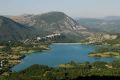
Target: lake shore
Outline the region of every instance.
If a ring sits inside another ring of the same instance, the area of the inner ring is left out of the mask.
[[[116,52],[106,52],[98,53],[100,52],[96,53],[98,52],[94,53],[91,53],[87,56],[92,57],[109,57],[116,58],[120,58],[120,53]]]
[[[69,44],[67,45],[71,44],[69,45],[76,44],[81,44],[88,45],[84,43],[52,43],[55,44]]]
[[[0,67],[1,69],[2,70],[3,70],[1,74],[0,72],[0,75],[4,75],[5,72],[9,74],[9,71],[11,71],[11,67],[12,68],[16,65],[21,63],[22,61],[21,60],[23,59],[28,55],[32,53],[39,52],[41,52],[49,49],[48,45],[49,46],[48,44],[39,44],[35,45],[25,46],[22,44],[18,46],[12,46],[8,48],[10,49],[8,53],[8,51],[6,52],[1,50],[0,53],[0,60],[1,60],[3,64],[0,64],[4,66]],[[6,50],[6,46],[4,48],[3,46],[3,50],[5,48]]]

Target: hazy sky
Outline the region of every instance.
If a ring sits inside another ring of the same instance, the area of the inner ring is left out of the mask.
[[[54,11],[59,11],[64,12],[70,16],[75,17],[95,17],[112,16],[120,16],[120,0],[0,0],[0,15],[18,15],[26,13],[33,14],[40,14],[45,12]]]

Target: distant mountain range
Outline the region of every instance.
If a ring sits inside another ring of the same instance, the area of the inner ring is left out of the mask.
[[[108,17],[104,17],[104,20],[120,20],[120,16],[106,16]]]
[[[86,27],[90,30],[92,31],[96,31],[99,32],[97,31],[102,32],[116,33],[120,33],[120,16],[109,16],[102,19],[90,18],[81,18],[77,19],[78,23]]]
[[[44,36],[54,33],[59,33],[65,36],[67,40],[68,39],[79,39],[84,37],[85,36],[81,34],[82,31],[86,31],[87,30],[86,28],[82,26],[70,17],[65,14],[61,12],[49,12],[44,14],[38,15],[29,15],[13,16],[9,16],[8,18],[1,16],[0,19],[0,40],[24,40],[28,38],[33,38],[37,36],[43,37]]]

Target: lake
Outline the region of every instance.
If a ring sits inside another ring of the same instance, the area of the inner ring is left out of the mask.
[[[12,69],[12,71],[19,71],[25,69],[30,66],[34,64],[40,64],[47,65],[51,67],[55,67],[60,64],[67,63],[71,61],[79,62],[83,62],[87,61],[91,62],[100,61],[104,61],[109,62],[115,60],[119,60],[119,58],[100,58],[88,57],[88,53],[93,51],[97,48],[93,45],[89,45],[77,44],[70,44],[58,43],[54,43],[48,47],[51,49],[47,51],[33,53],[29,55],[27,55],[23,60],[22,58],[22,63],[15,65]]]

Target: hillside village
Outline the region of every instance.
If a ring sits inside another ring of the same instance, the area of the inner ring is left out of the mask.
[[[36,36],[38,37],[31,39],[27,39],[22,42],[25,43],[25,44],[30,42],[31,44],[31,42],[34,43],[41,41],[44,42],[45,41],[52,40],[58,38],[62,37],[61,36],[61,34],[59,33],[52,33],[54,34],[47,35],[43,37]]]
[[[100,43],[107,40],[112,40],[117,39],[118,35],[114,34],[101,33],[92,33],[90,37],[87,38],[89,44],[96,43]]]

